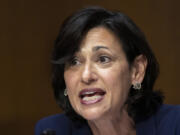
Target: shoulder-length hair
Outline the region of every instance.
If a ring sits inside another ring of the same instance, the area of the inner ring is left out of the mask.
[[[135,122],[139,122],[138,121],[148,117],[155,113],[159,107],[163,102],[163,97],[159,91],[153,91],[153,87],[159,73],[159,68],[158,63],[143,33],[130,18],[121,12],[117,11],[110,11],[100,7],[88,7],[77,12],[72,15],[65,20],[60,29],[59,35],[58,35],[54,45],[54,49],[52,55],[52,84],[54,91],[55,98],[58,104],[72,120],[84,121],[84,119],[75,112],[70,104],[68,97],[64,96],[65,83],[64,78],[64,68],[65,64],[74,54],[78,49],[82,40],[88,31],[93,28],[101,26],[110,30],[115,34],[121,43],[124,51],[126,55],[129,65],[131,65],[136,57],[141,54],[145,56],[147,60],[147,66],[145,75],[144,79],[142,83],[142,89],[138,91],[132,88],[130,90],[128,98],[126,102],[128,106],[128,112]]]

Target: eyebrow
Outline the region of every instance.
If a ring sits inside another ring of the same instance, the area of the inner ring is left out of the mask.
[[[102,46],[96,46],[91,49],[94,51],[98,51],[100,49],[110,49],[108,47]]]

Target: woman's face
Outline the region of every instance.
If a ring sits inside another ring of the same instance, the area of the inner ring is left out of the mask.
[[[94,120],[99,119],[105,117],[110,114],[111,115],[118,113],[122,110],[124,104],[127,98],[129,90],[132,84],[132,73],[129,66],[124,52],[120,43],[116,37],[114,36],[112,32],[105,28],[101,27],[97,27],[90,30],[85,37],[82,42],[79,50],[75,55],[72,61],[68,62],[65,67],[64,77],[66,85],[69,100],[72,106],[77,113],[83,117],[88,120]]]

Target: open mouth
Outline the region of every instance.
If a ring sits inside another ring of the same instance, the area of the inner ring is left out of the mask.
[[[101,101],[104,97],[104,95],[107,93],[103,90],[98,88],[92,88],[88,89],[84,89],[80,92],[79,96],[81,100],[82,105],[83,104],[86,104],[87,105],[96,103]]]

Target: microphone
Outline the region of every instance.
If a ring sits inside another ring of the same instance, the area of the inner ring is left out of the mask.
[[[56,134],[55,130],[49,129],[44,130],[41,134],[42,135],[56,135]]]

